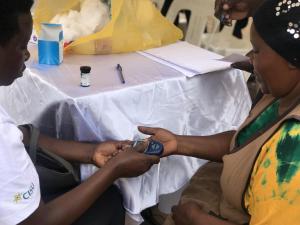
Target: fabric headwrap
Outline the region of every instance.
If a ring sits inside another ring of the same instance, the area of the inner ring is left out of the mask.
[[[280,55],[293,65],[300,68],[300,0],[266,0],[256,12],[253,18],[253,21],[257,32],[268,45]]]

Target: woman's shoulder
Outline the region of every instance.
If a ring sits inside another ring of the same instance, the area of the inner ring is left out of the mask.
[[[289,119],[285,121],[284,121],[281,126],[280,129],[282,131],[282,135],[287,135],[296,136],[300,135],[300,120],[294,119]]]
[[[283,122],[283,123],[279,129],[272,137],[270,141],[270,146],[276,147],[274,149],[276,152],[277,158],[280,159],[281,157],[286,158],[293,158],[294,160],[295,153],[297,156],[300,152],[300,121],[295,119],[290,119]]]

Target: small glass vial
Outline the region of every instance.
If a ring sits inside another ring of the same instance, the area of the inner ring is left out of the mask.
[[[90,77],[91,67],[89,66],[81,66],[80,69],[81,73],[81,77],[80,84],[82,87],[89,87],[90,85]]]

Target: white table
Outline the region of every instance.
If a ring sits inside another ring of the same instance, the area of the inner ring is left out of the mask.
[[[141,136],[137,130],[137,125],[157,126],[166,128],[178,134],[197,135],[208,135],[228,130],[236,129],[243,121],[248,114],[251,104],[248,92],[241,72],[236,70],[226,70],[188,78],[175,70],[148,59],[136,53],[118,55],[96,56],[79,56],[74,55],[66,56],[63,64],[59,66],[53,66],[37,65],[35,52],[31,61],[27,63],[30,70],[26,70],[25,75],[9,87],[0,88],[0,103],[19,124],[26,123],[33,123],[39,126],[42,131],[56,137],[66,139],[74,139],[82,141],[96,141],[132,139],[137,136]],[[160,164],[155,166],[143,176],[130,179],[122,179],[117,182],[124,196],[124,205],[130,214],[138,214],[144,209],[157,203],[161,195],[175,192],[185,185],[194,173],[206,161],[188,157],[172,156],[161,160]],[[87,88],[80,87],[80,72],[78,68],[82,65],[90,65],[92,69],[92,78],[91,87]],[[126,84],[122,84],[115,69],[117,62],[123,66]],[[82,166],[82,178],[84,179],[96,170],[92,165]]]

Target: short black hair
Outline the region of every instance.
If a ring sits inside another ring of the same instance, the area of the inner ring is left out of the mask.
[[[14,37],[14,35],[18,33],[20,28],[19,27],[18,19],[21,14],[26,13],[30,13],[31,8],[34,2],[34,0],[0,0],[0,45],[5,45],[10,39]]]

